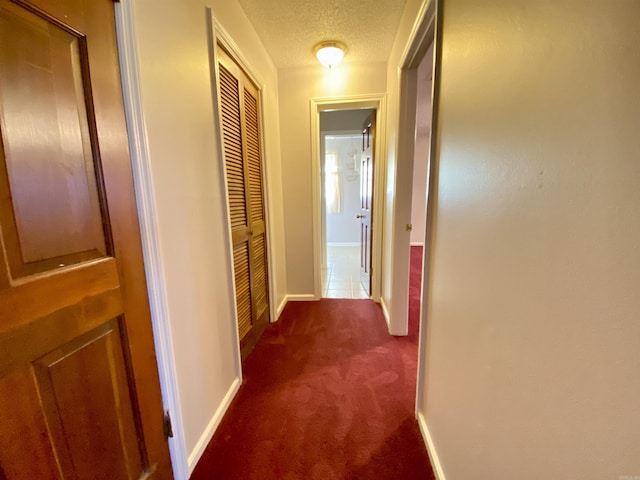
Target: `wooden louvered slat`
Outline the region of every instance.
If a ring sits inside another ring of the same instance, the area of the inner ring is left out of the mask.
[[[264,233],[253,237],[253,252],[255,268],[254,271],[254,301],[258,315],[268,306],[267,287],[267,273],[266,264],[265,237]]]
[[[264,213],[262,183],[262,161],[260,148],[259,135],[258,107],[257,100],[250,91],[245,88],[244,93],[245,109],[246,139],[248,163],[249,189],[250,209],[253,222],[264,220]]]
[[[250,289],[249,262],[249,251],[247,243],[237,245],[234,249],[234,269],[236,288],[236,303],[238,314],[238,323],[240,339],[241,341],[251,329],[252,323],[251,293]]]
[[[258,91],[241,69],[220,46],[217,51],[219,70],[219,87],[221,97],[219,103],[223,141],[229,212],[232,232],[234,271],[236,290],[237,321],[242,357],[246,358],[269,321],[268,278],[267,264],[262,159],[260,135]]]
[[[244,227],[247,225],[247,213],[243,156],[241,126],[241,114],[239,94],[240,89],[238,80],[224,66],[220,64],[220,85],[223,139],[229,198],[230,221],[232,229]]]

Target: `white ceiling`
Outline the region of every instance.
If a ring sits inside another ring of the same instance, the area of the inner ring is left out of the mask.
[[[285,68],[313,64],[317,62],[313,54],[313,47],[321,41],[334,40],[344,43],[347,47],[347,54],[342,62],[349,63],[385,62],[388,58],[406,0],[238,0],[278,68]]]

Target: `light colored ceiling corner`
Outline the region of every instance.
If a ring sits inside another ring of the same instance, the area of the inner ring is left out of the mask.
[[[344,63],[360,63],[387,62],[406,1],[404,0],[239,0],[240,5],[251,22],[278,69],[317,64],[313,52],[313,46],[322,41],[333,40],[343,42],[347,47],[347,54],[344,59]]]

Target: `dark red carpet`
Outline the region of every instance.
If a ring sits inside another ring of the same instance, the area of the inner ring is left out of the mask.
[[[369,300],[323,299],[317,302],[290,302],[277,323],[269,326],[244,365],[244,382],[192,475],[191,479],[248,480],[336,480],[435,479],[414,414],[417,353],[416,336],[396,338],[389,335],[379,305]]]
[[[410,246],[410,269],[409,292],[408,334],[410,336],[415,336],[417,342],[417,335],[419,332],[419,325],[421,305],[421,291],[422,265],[423,246]]]

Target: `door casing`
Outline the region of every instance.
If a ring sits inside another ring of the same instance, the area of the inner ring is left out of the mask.
[[[386,116],[386,94],[380,94],[337,97],[319,98],[311,99],[311,106],[310,110],[311,118],[312,144],[312,187],[313,207],[312,218],[313,232],[314,299],[322,299],[322,266],[324,255],[325,242],[322,234],[324,217],[322,207],[321,183],[322,179],[320,151],[321,150],[320,113],[324,111],[339,110],[376,109],[376,129],[375,152],[386,152],[385,122]],[[374,177],[373,238],[371,297],[376,302],[380,301],[381,286],[382,230],[383,194],[385,181],[386,159],[384,155],[378,154],[376,158],[376,173]]]
[[[415,106],[417,99],[417,69],[430,46],[434,43],[434,59],[432,93],[432,115],[428,175],[427,219],[423,252],[423,274],[418,357],[418,367],[416,391],[416,416],[419,412],[417,400],[422,397],[424,385],[424,367],[426,355],[427,322],[426,315],[428,300],[425,288],[429,274],[429,256],[431,248],[431,236],[437,186],[437,164],[430,159],[435,158],[436,135],[437,129],[438,91],[440,83],[439,65],[441,60],[440,42],[437,38],[440,31],[438,11],[442,3],[438,0],[424,3],[416,19],[408,45],[401,58],[400,81],[400,114],[398,130],[399,134],[397,155],[398,159],[408,159],[411,168],[401,169],[411,177],[413,167],[415,135],[406,132],[414,132],[416,123]],[[392,256],[394,265],[400,265],[392,274],[392,293],[394,310],[392,315],[399,315],[404,322],[408,322],[408,290],[410,241],[402,244],[394,242]],[[411,201],[412,189],[395,189],[396,195],[408,196],[408,202],[401,202],[409,207],[407,211],[395,212],[393,231],[404,228],[404,220],[411,217]],[[397,177],[396,185],[407,182],[407,177]],[[403,109],[402,105],[414,105],[414,108]],[[398,261],[406,256],[406,262]]]
[[[149,298],[163,402],[164,406],[171,414],[173,437],[169,439],[169,447],[174,476],[178,480],[186,480],[189,476],[188,460],[178,392],[177,377],[169,318],[169,310],[159,246],[159,232],[151,171],[151,163],[140,91],[139,66],[135,28],[133,0],[122,0],[114,2],[117,31],[118,49],[130,153],[135,189]]]

